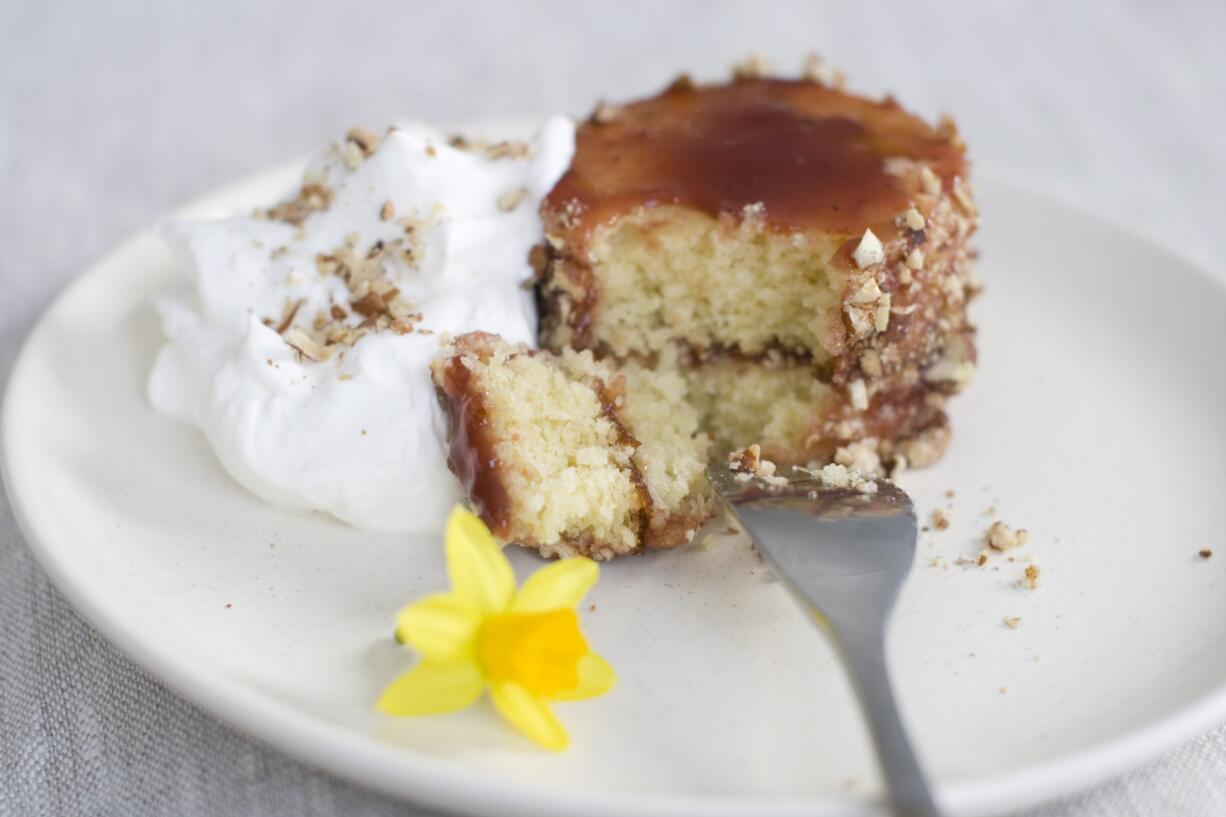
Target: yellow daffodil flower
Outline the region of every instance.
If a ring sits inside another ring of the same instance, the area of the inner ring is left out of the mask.
[[[396,635],[420,654],[419,664],[386,687],[376,706],[379,711],[398,716],[441,714],[460,710],[474,703],[488,686],[494,706],[505,719],[540,745],[553,750],[564,750],[570,742],[566,731],[553,712],[549,702],[584,699],[605,693],[617,682],[612,666],[590,649],[581,632],[576,608],[598,577],[597,563],[585,558],[562,559],[537,570],[517,589],[512,567],[485,524],[475,515],[457,506],[448,519],[444,547],[452,591],[428,596],[404,608],[398,615]]]

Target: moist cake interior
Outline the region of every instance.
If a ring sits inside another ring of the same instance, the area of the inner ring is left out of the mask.
[[[599,558],[682,544],[714,511],[703,474],[709,445],[706,436],[698,431],[697,413],[684,401],[684,384],[677,374],[630,365],[618,372],[595,360],[590,352],[564,350],[557,355],[507,343],[492,335],[473,333],[456,338],[447,355],[435,361],[432,373],[451,421],[450,462],[477,511],[501,540],[518,542],[552,556],[583,555]]]

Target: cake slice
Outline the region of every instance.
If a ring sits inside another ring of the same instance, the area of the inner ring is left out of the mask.
[[[498,539],[534,548],[547,556],[583,555],[598,559],[683,544],[715,512],[704,474],[709,441],[699,430],[697,412],[684,401],[685,383],[678,374],[631,364],[616,372],[589,352],[563,349],[557,354],[506,343],[494,335],[473,332],[454,339],[432,366],[432,376],[448,421],[450,445],[449,462],[474,507]]]
[[[763,454],[781,465],[828,462],[845,446],[871,441],[886,462],[924,464],[937,458],[948,438],[945,398],[965,386],[974,370],[973,330],[965,309],[974,289],[969,242],[978,220],[969,189],[964,146],[950,121],[933,128],[889,99],[878,101],[852,95],[813,79],[780,79],[743,74],[729,84],[696,85],[683,77],[657,96],[619,107],[604,105],[579,130],[573,164],[541,205],[547,241],[538,257],[542,345],[555,351],[586,348],[603,360],[671,369],[683,378],[701,425],[724,450],[760,443]]]

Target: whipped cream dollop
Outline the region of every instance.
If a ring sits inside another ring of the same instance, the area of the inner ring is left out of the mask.
[[[478,329],[499,334],[511,342],[534,343],[536,317],[529,288],[529,252],[543,236],[537,206],[568,166],[574,149],[574,125],[562,116],[548,119],[530,143],[479,144],[452,139],[421,125],[396,127],[381,137],[358,128],[308,167],[299,196],[259,214],[212,221],[174,221],[161,230],[182,258],[191,282],[154,300],[168,341],[156,359],[147,388],[155,409],[198,426],[229,473],[255,494],[277,505],[325,511],[358,527],[398,531],[436,531],[463,492],[447,467],[446,421],[437,402],[428,368],[444,337]]]

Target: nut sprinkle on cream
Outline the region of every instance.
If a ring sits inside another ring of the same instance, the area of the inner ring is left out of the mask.
[[[358,527],[402,531],[437,531],[461,493],[446,464],[445,425],[427,369],[444,336],[477,330],[498,333],[511,342],[534,343],[536,331],[531,295],[522,285],[533,276],[528,254],[543,234],[537,206],[568,166],[574,147],[574,125],[562,116],[547,119],[532,142],[486,142],[449,136],[417,124],[392,128],[383,133],[356,127],[309,166],[295,195],[256,213],[212,221],[170,222],[161,231],[180,256],[187,281],[154,301],[167,339],[149,379],[149,396],[156,410],[201,427],[226,471],[256,495],[281,506],[326,511]]]

